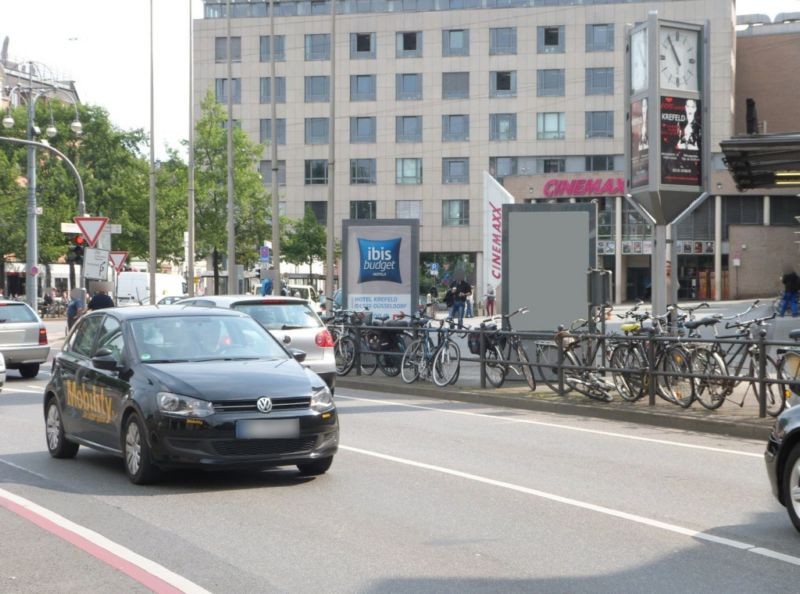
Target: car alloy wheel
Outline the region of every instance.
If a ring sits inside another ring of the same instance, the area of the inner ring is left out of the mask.
[[[47,410],[46,429],[46,435],[49,451],[56,451],[61,443],[61,423],[60,414],[55,403],[51,403]]]
[[[141,439],[142,439],[138,424],[132,420],[128,425],[125,440],[125,460],[129,475],[134,476],[138,474],[141,464]]]
[[[787,475],[788,483],[786,491],[785,504],[790,508],[790,517],[796,528],[800,531],[800,456],[795,455],[790,458],[791,467],[787,467]]]

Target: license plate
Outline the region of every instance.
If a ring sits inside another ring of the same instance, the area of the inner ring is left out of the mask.
[[[247,420],[237,421],[236,426],[236,437],[240,439],[273,438],[295,438],[299,436],[299,419],[269,419]]]

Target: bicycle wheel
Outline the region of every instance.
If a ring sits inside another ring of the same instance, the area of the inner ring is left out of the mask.
[[[405,344],[400,336],[394,342],[384,346],[386,350],[396,352],[396,354],[382,354],[378,356],[378,363],[382,372],[389,377],[394,377],[400,374],[403,353],[405,349]]]
[[[536,362],[538,369],[540,378],[553,392],[558,392],[558,370],[559,348],[555,343],[536,342]],[[565,381],[563,395],[571,391],[571,388]]]
[[[362,375],[370,375],[374,374],[378,367],[378,356],[370,351],[374,350],[371,345],[374,344],[369,335],[362,337],[360,357],[360,367]]]
[[[484,357],[486,359],[485,364],[485,372],[486,380],[493,386],[498,388],[503,385],[507,371],[506,366],[502,363],[503,357],[498,345],[495,345],[486,349]]]
[[[517,342],[516,347],[516,351],[522,370],[522,372],[532,392],[536,390],[536,379],[535,379],[533,366],[530,364],[528,355],[524,347],[521,342]]]
[[[622,344],[615,346],[609,359],[609,366],[611,370],[612,378],[617,391],[624,400],[631,402],[641,399],[644,394],[646,384],[644,378],[644,374],[640,371],[646,367],[641,353],[637,346],[632,344]]]
[[[603,378],[594,372],[588,370],[574,369],[576,367],[585,366],[572,351],[566,351],[564,365],[564,382],[577,392],[592,399],[606,402],[610,402],[613,398],[610,391],[613,385]]]
[[[455,342],[448,338],[437,352],[433,364],[432,376],[435,384],[441,388],[455,381],[459,372],[460,364],[460,350],[458,346]]]
[[[350,336],[340,336],[336,341],[334,345],[334,350],[336,369],[337,375],[342,376],[347,375],[351,370],[355,360],[355,343]]]
[[[661,368],[665,373],[678,374],[661,376],[662,382],[660,382],[664,392],[661,396],[666,396],[666,400],[683,408],[688,408],[694,399],[694,381],[686,375],[692,373],[692,368],[688,351],[683,346],[675,345],[667,348],[662,357]]]
[[[695,378],[695,396],[702,406],[710,410],[714,410],[720,407],[724,401],[727,394],[727,381],[717,377],[728,375],[728,371],[723,359],[716,353],[704,347],[695,349],[691,353],[691,366],[695,373],[707,377]]]
[[[415,339],[408,347],[403,355],[401,365],[401,377],[405,383],[412,383],[418,379],[420,372],[420,367],[423,361],[423,339]]]
[[[786,396],[786,391],[787,387],[781,383],[766,383],[766,410],[767,414],[773,417],[777,417],[785,408]],[[779,366],[769,354],[766,358],[766,379],[776,380],[781,379]],[[751,361],[751,377],[758,377],[757,369],[758,361],[755,359]],[[759,382],[752,382],[751,385],[757,398],[759,395]]]

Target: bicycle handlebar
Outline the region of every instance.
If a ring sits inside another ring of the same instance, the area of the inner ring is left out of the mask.
[[[760,326],[776,317],[777,313],[774,313],[768,316],[761,318],[757,318],[741,322],[727,323],[725,326],[726,329],[738,328],[742,329],[749,328],[753,325],[757,325]],[[723,318],[726,319],[731,319],[729,318]]]

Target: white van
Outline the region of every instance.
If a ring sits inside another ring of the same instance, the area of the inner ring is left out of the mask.
[[[123,271],[118,276],[116,291],[116,305],[123,306],[149,304],[150,273],[146,272]],[[186,284],[182,276],[162,273],[156,273],[156,301],[167,295],[173,296],[186,294]]]
[[[307,285],[287,285],[288,296],[298,297],[307,301],[309,305],[318,315],[321,311],[319,300],[319,295],[317,291],[313,286]]]

